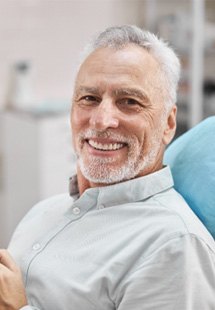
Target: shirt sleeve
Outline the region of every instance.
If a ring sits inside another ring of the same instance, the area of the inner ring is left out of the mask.
[[[206,244],[195,236],[191,235],[184,235],[178,238],[174,238],[166,243],[143,261],[139,267],[127,277],[121,287],[120,292],[117,297],[117,310],[183,310],[210,310],[215,309],[215,259],[214,254]]]

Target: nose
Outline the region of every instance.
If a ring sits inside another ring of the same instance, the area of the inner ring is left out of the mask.
[[[111,100],[102,100],[99,105],[98,104],[92,112],[92,114],[90,118],[90,125],[94,128],[98,130],[104,130],[108,128],[117,128],[119,124],[119,121],[117,115],[117,108]]]

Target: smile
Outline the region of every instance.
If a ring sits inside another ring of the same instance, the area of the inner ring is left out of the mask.
[[[99,143],[95,141],[90,139],[89,141],[88,139],[88,144],[95,149],[105,151],[109,151],[118,150],[124,147],[124,144],[122,143]]]

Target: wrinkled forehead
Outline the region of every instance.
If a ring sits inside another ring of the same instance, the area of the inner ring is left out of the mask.
[[[118,49],[110,48],[111,47],[100,48],[91,53],[82,64],[77,75],[75,88],[86,87],[99,87],[99,85],[106,80],[110,85],[117,86],[118,81],[124,81],[127,87],[133,83],[142,87],[145,92],[152,96],[154,101],[157,97],[161,98],[163,92],[164,86],[162,83],[162,73],[160,65],[153,55],[150,54],[148,50],[133,44],[129,44],[123,48]],[[95,83],[94,77],[97,77],[96,84]]]
[[[82,63],[79,68],[79,72],[87,68],[96,64],[103,64],[103,65],[107,64],[111,65],[110,68],[113,68],[113,64],[117,63],[118,65],[125,66],[128,64],[139,67],[144,66],[146,71],[146,68],[153,68],[156,70],[160,65],[153,55],[147,50],[143,47],[138,46],[134,44],[128,44],[125,46],[117,49],[110,47],[102,47],[95,50],[88,55]]]

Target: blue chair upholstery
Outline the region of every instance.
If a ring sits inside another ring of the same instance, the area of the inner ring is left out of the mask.
[[[164,159],[164,163],[170,165],[173,175],[176,190],[181,194],[215,239],[215,116],[212,116],[203,121],[175,140],[166,150]]]

